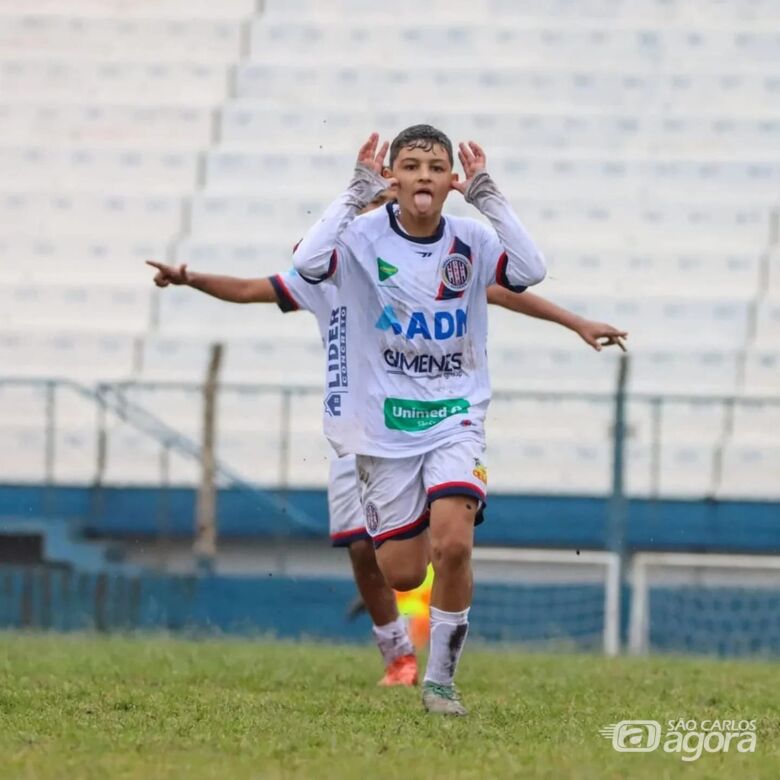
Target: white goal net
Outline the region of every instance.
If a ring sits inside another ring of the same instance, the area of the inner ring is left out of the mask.
[[[599,551],[554,550],[476,547],[473,554],[475,581],[473,607],[470,617],[470,635],[487,640],[516,643],[535,649],[554,650],[590,650],[615,655],[619,650],[620,600],[619,563],[616,554]]]
[[[639,553],[632,558],[632,592],[629,631],[629,651],[634,654],[653,652],[716,654],[723,656],[780,656],[780,556],[659,553]]]

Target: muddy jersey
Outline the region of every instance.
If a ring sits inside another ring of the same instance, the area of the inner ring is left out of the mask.
[[[490,220],[494,229],[468,218],[443,216],[434,235],[422,238],[409,236],[401,227],[395,203],[355,219],[360,199],[349,189],[335,202],[298,245],[293,259],[300,278],[317,288],[332,288],[331,308],[326,331],[325,433],[338,454],[363,454],[384,457],[403,457],[426,452],[459,437],[484,437],[484,418],[491,395],[487,359],[487,287],[496,282],[516,291],[542,280],[545,260],[490,178],[484,173],[472,186],[471,200]]]

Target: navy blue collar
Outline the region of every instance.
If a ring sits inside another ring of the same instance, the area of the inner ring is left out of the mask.
[[[397,234],[410,241],[421,244],[430,244],[438,242],[442,238],[445,226],[445,219],[443,214],[433,235],[425,237],[419,237],[408,235],[399,225],[394,210],[395,201],[385,205],[389,218],[390,226]]]

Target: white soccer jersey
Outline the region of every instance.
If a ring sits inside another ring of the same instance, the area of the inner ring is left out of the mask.
[[[355,457],[350,454],[340,458],[332,451],[328,484],[329,530],[333,546],[348,546],[354,542],[370,538],[366,530],[359,495]],[[269,278],[276,292],[279,308],[284,312],[303,310],[311,312],[315,316],[322,339],[326,343],[331,313],[336,305],[335,300],[337,291],[332,285],[313,285],[303,280],[296,271],[292,270]]]
[[[339,455],[355,453],[383,457],[405,457],[430,451],[444,442],[461,437],[484,437],[484,420],[490,396],[487,356],[487,287],[496,282],[517,290],[538,282],[544,277],[544,262],[538,250],[486,173],[481,176],[471,199],[492,222],[495,231],[474,220],[445,216],[433,236],[421,238],[408,237],[399,224],[393,204],[358,218],[353,218],[362,201],[376,192],[356,194],[353,186],[331,205],[320,222],[309,231],[295,251],[295,266],[305,280],[337,287],[326,334],[325,433]],[[374,190],[381,188],[381,180],[375,180]]]
[[[278,306],[284,312],[303,310],[311,312],[315,317],[324,344],[327,338],[327,332],[331,311],[335,304],[337,290],[331,286],[325,285],[313,285],[305,281],[295,270],[292,269],[286,272],[268,277],[276,293]]]

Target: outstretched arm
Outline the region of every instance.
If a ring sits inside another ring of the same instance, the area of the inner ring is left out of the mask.
[[[496,258],[495,279],[498,284],[511,289],[524,289],[543,280],[546,274],[546,265],[544,257],[516,215],[508,202],[486,170],[486,155],[477,143],[471,141],[467,144],[460,142],[458,155],[466,177],[465,181],[454,180],[451,187],[462,193],[466,201],[474,205],[490,222],[498,238],[498,243],[490,249],[497,252]]]
[[[628,334],[610,325],[586,319],[540,296],[529,292],[516,293],[494,284],[487,291],[488,302],[525,315],[559,324],[577,333],[583,340],[597,351],[601,351],[603,347],[617,344],[621,350],[627,351],[622,339],[627,338]]]
[[[389,143],[379,144],[379,134],[373,133],[359,150],[354,175],[347,189],[330,205],[317,223],[309,229],[294,251],[293,259],[295,268],[304,280],[314,284],[324,281],[336,273],[338,258],[339,239],[361,209],[365,207],[380,194],[395,184],[395,179],[384,179],[381,174]]]
[[[158,270],[153,281],[159,287],[163,288],[169,285],[185,285],[225,301],[237,303],[276,303],[278,299],[273,285],[268,278],[252,279],[192,272],[187,269],[187,265],[172,266],[148,259],[147,264]]]

